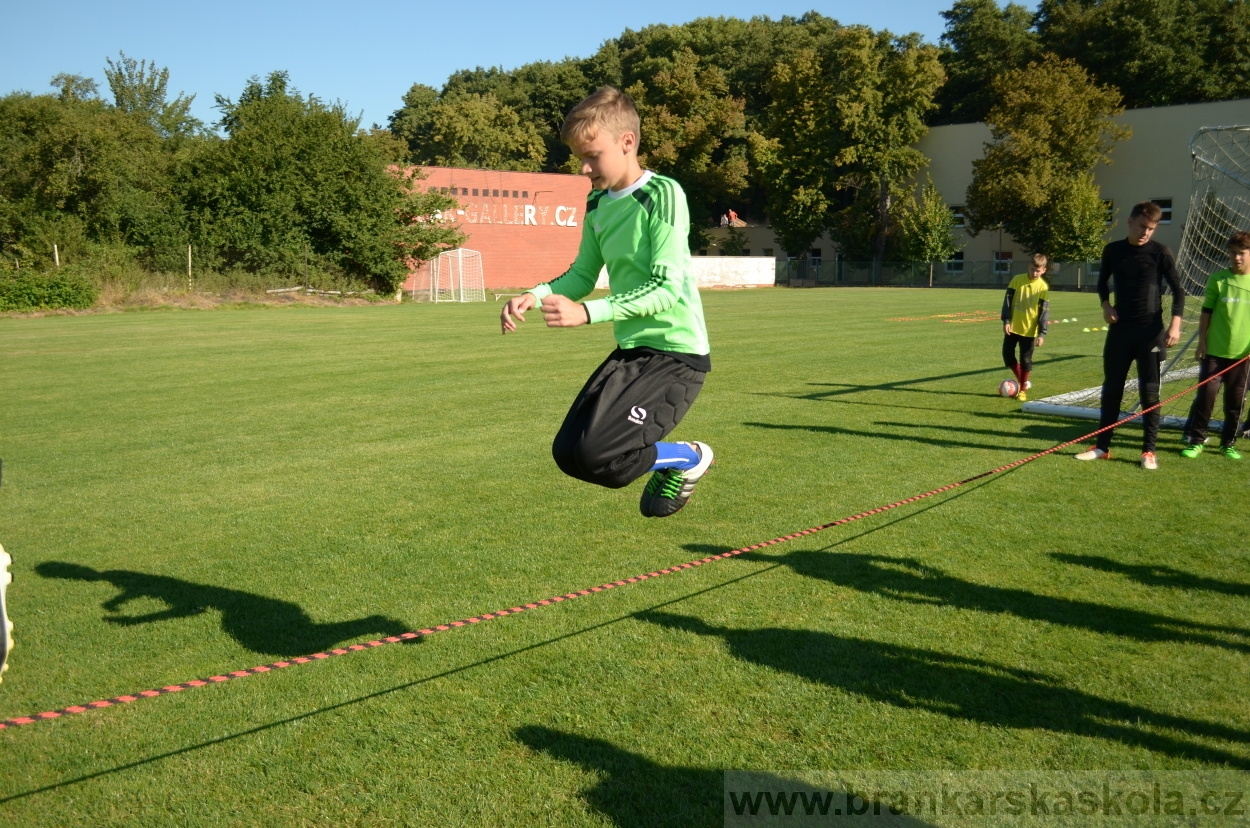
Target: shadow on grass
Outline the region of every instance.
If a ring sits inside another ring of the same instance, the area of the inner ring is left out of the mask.
[[[929,429],[943,432],[956,431],[983,435],[996,438],[995,442],[983,443],[952,439],[893,433],[879,430],[869,431],[826,425],[800,425],[745,422],[742,425],[763,429],[804,431],[820,434],[848,436],[867,439],[881,439],[911,442],[950,448],[966,448],[999,450],[1031,454],[1041,450],[1035,445],[1009,445],[1005,441],[1018,439],[1022,437],[1047,441],[1047,448],[1080,436],[1080,431],[1064,425],[1038,425],[1026,427],[1025,433],[950,427],[945,426],[886,422],[878,422],[877,425],[916,429]]]
[[[997,727],[1049,730],[1053,732],[1113,740],[1168,755],[1250,769],[1249,757],[1193,741],[1192,736],[1250,745],[1250,732],[1194,719],[1158,713],[1135,705],[1102,698],[1066,687],[1046,675],[946,653],[814,631],[775,628],[737,629],[710,625],[698,618],[661,612],[641,612],[637,617],[664,627],[722,639],[736,658],[904,709],[918,709]]]
[[[121,590],[120,594],[104,602],[101,607],[113,614],[131,601],[148,598],[164,602],[168,608],[141,615],[108,615],[104,621],[129,626],[188,617],[211,611],[220,611],[222,630],[249,650],[258,653],[295,657],[325,650],[345,641],[366,636],[392,636],[408,631],[409,627],[399,620],[376,615],[348,621],[325,623],[314,623],[304,610],[294,603],[233,589],[196,583],[176,578],[126,570],[99,571],[86,566],[61,562],[45,562],[36,566],[35,571],[43,577],[109,583]]]
[[[966,610],[1002,614],[1151,643],[1170,642],[1205,645],[1250,654],[1250,628],[1204,624],[1160,614],[1059,597],[1040,595],[1025,590],[985,585],[964,581],[914,559],[860,554],[832,553],[821,551],[795,551],[783,556],[744,552],[742,559],[785,564],[798,574],[911,603],[948,606]]]
[[[1169,567],[1153,565],[1135,565],[1123,564],[1104,557],[1076,555],[1061,553],[1050,553],[1050,557],[1061,562],[1105,572],[1123,575],[1143,585],[1189,590],[1199,590],[1239,597],[1250,597],[1250,584],[1227,581],[1197,575]]]
[[[601,739],[572,734],[537,725],[527,725],[515,730],[515,738],[528,747],[558,760],[575,764],[599,777],[594,787],[582,792],[582,797],[589,806],[622,828],[675,826],[726,826],[724,771],[662,765]],[[760,773],[752,773],[752,784],[762,784],[768,792],[799,789],[808,789],[809,785]],[[905,815],[899,815],[887,820],[873,817],[869,808],[869,815],[859,820],[848,817],[837,821],[921,827],[930,824]],[[743,807],[741,824],[769,823],[769,808],[757,800],[758,816],[752,820]],[[801,807],[793,811],[800,824],[805,824]],[[846,794],[839,791],[830,802],[839,804]]]
[[[326,706],[216,738],[146,757],[6,796],[0,797],[1,804],[64,788],[175,757],[190,754],[214,746],[229,743],[241,738],[258,734],[286,725],[312,719],[333,712],[346,709],[395,693],[423,686],[441,679],[457,675],[587,634],[635,618],[636,613],[629,613],[508,651]],[[727,580],[651,606],[648,610],[656,610],[696,597],[704,595],[777,569],[781,565],[774,563],[756,571],[734,577]]]
[[[884,391],[903,390],[924,393],[934,393],[973,396],[992,396],[994,394],[918,388],[912,386],[932,382],[980,375],[1001,373],[1008,370],[1000,365],[991,368],[963,371],[888,382],[874,385],[843,383],[808,383],[808,385],[833,389],[805,394],[787,394],[779,395],[797,399],[824,400],[834,397],[870,391]],[[1066,361],[1091,358],[1085,355],[1075,354],[1055,357],[1034,362],[1035,371]]]

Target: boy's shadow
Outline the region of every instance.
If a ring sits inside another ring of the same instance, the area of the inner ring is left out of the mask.
[[[1250,654],[1250,628],[1206,624],[1160,614],[1059,597],[1040,595],[1024,590],[978,584],[962,580],[912,558],[797,550],[784,556],[744,553],[742,559],[784,564],[797,573],[854,589],[914,603],[941,605],[976,611],[997,613],[1146,642],[1174,642],[1206,645]]]
[[[922,710],[999,727],[1046,730],[1117,741],[1175,757],[1186,757],[1241,768],[1250,768],[1249,756],[1199,743],[1193,737],[1250,745],[1250,732],[1215,723],[1157,712],[1131,704],[1102,698],[1064,686],[1048,676],[979,660],[928,650],[813,631],[775,628],[737,629],[710,625],[697,618],[660,612],[640,612],[636,617],[665,627],[723,639],[735,657],[902,708]]]
[[[193,616],[212,610],[222,613],[222,630],[243,646],[255,652],[290,657],[305,655],[331,648],[340,643],[365,636],[388,636],[402,634],[410,629],[399,620],[376,615],[348,621],[325,623],[314,623],[304,610],[294,603],[229,588],[194,583],[176,578],[125,570],[99,571],[86,566],[61,562],[45,562],[36,566],[35,571],[43,577],[88,581],[105,581],[123,591],[102,604],[105,611],[116,612],[127,603],[142,598],[151,598],[164,602],[168,608],[141,615],[110,615],[103,620],[120,625],[132,625]]]
[[[1190,590],[1200,590],[1242,597],[1250,597],[1250,584],[1222,580],[1193,574],[1167,566],[1123,564],[1105,557],[1059,553],[1050,553],[1051,558],[1068,564],[1081,566],[1105,572],[1121,574],[1143,585]]]
[[[567,733],[537,725],[526,725],[515,730],[516,738],[531,749],[545,753],[555,759],[576,764],[599,777],[596,785],[581,795],[587,804],[619,826],[675,827],[775,824],[788,820],[770,820],[765,808],[757,816],[735,821],[725,810],[725,773],[719,770],[661,765],[650,759],[630,752],[604,740]],[[923,827],[929,823],[906,816],[873,818],[870,811],[866,818],[859,820],[847,817],[837,823],[844,823]],[[753,773],[752,783],[771,786],[773,790],[802,789],[809,786],[763,773]],[[813,824],[798,818],[797,824]]]

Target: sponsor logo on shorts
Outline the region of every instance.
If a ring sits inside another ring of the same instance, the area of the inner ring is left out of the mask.
[[[632,406],[630,416],[627,417],[628,421],[638,425],[643,425],[647,415],[647,411],[643,408],[636,406]]]

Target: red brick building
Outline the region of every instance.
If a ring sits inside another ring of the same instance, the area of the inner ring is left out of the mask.
[[[486,289],[525,288],[552,279],[564,272],[576,257],[590,184],[588,177],[576,175],[433,167],[418,167],[424,177],[415,186],[442,191],[454,196],[460,202],[454,219],[468,238],[463,247],[481,252]],[[418,274],[412,273],[403,287],[409,291],[414,285]]]

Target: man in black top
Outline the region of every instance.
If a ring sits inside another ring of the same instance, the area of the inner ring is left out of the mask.
[[[1172,252],[1165,246],[1150,239],[1163,212],[1157,204],[1147,201],[1133,206],[1128,223],[1128,238],[1104,246],[1098,284],[1104,319],[1109,326],[1103,352],[1104,376],[1101,397],[1101,428],[1119,420],[1125,382],[1131,363],[1137,362],[1140,400],[1143,409],[1157,405],[1160,392],[1160,369],[1168,348],[1176,344],[1180,338],[1185,295],[1178,278]],[[1161,414],[1157,409],[1143,416],[1144,431],[1141,464],[1144,469],[1157,470],[1156,444]],[[1079,460],[1109,459],[1113,429],[1098,435],[1096,447],[1074,456]],[[1165,330],[1162,317],[1162,285],[1165,280],[1172,293],[1171,324]],[[1110,281],[1114,279],[1115,305],[1110,304]]]

